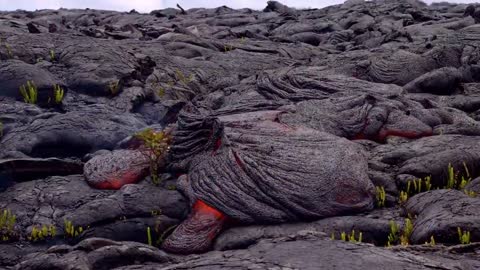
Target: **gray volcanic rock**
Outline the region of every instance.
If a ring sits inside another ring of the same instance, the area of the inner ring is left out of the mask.
[[[105,106],[98,105],[84,106],[82,111],[72,111],[63,114],[54,112],[41,114],[32,119],[27,125],[14,128],[4,135],[0,143],[3,150],[0,157],[7,151],[18,151],[31,156],[38,157],[51,157],[55,156],[66,157],[82,157],[89,152],[101,149],[112,149],[119,141],[143,127],[147,125],[133,115],[125,114],[121,116],[115,114],[113,109]]]
[[[480,31],[478,6],[443,2],[428,5],[416,0],[352,0],[322,9],[296,9],[275,1],[267,1],[263,10],[233,9],[229,7],[155,10],[148,14],[87,9],[20,11],[0,12],[0,215],[6,208],[16,215],[15,239],[1,240],[7,229],[0,227],[0,266],[28,269],[92,269],[265,268],[316,269],[320,267],[336,269],[429,269],[478,269],[478,244],[444,247],[458,243],[457,227],[471,232],[471,241],[479,241],[479,228],[476,216],[480,154]],[[175,140],[160,172],[165,181],[156,187],[149,182],[147,161],[131,136],[146,128],[159,129],[172,126]],[[399,204],[399,195],[413,179],[431,177],[432,189],[445,188],[451,165],[456,178],[473,179],[464,189],[431,191],[410,192],[408,202]],[[415,224],[409,248],[384,249],[392,219],[402,227],[407,217]],[[362,231],[365,241],[380,247],[326,240],[317,233],[335,234]],[[26,104],[18,89],[29,80],[38,86],[38,103]],[[32,242],[33,227],[55,225],[58,234]],[[154,248],[130,241],[148,243],[148,230],[153,244],[179,253],[218,251],[196,256],[168,255]],[[72,238],[65,230],[65,218],[83,231]],[[52,101],[54,84],[64,88],[64,97],[58,104]],[[435,235],[436,247],[419,246]],[[379,202],[381,186],[385,191],[385,208]],[[86,240],[76,247],[63,246]],[[100,236],[111,240],[91,239]]]
[[[135,183],[142,179],[147,175],[150,164],[148,157],[137,150],[115,150],[115,151],[102,154],[95,156],[86,163],[84,169],[84,173],[86,180],[91,186],[102,189],[117,189],[126,184],[130,184]]]
[[[361,149],[353,143],[341,138],[305,127],[286,124],[276,120],[282,111],[268,111],[212,116],[202,115],[200,111],[184,111],[180,118],[180,124],[175,135],[177,142],[172,146],[173,166],[189,171],[182,186],[191,201],[202,200],[238,221],[247,223],[260,222],[279,222],[314,219],[344,213],[364,211],[373,208],[373,187],[366,174],[367,163]],[[209,137],[207,131],[211,129],[214,135]],[[210,119],[211,123],[207,123],[202,119]]]
[[[120,270],[155,269],[276,269],[318,269],[319,265],[327,269],[346,269],[359,270],[368,267],[372,269],[429,269],[433,267],[443,269],[474,269],[480,266],[474,255],[460,255],[446,251],[441,248],[424,248],[423,253],[418,250],[393,250],[375,247],[367,244],[354,244],[341,241],[334,241],[327,239],[324,235],[310,231],[304,231],[286,237],[264,240],[248,249],[222,252],[212,252],[200,256],[196,255],[183,258],[172,257],[151,247],[137,243],[127,242],[115,242],[99,238],[88,239],[75,246],[59,246],[53,247],[46,253],[34,254],[14,269],[65,269],[70,266],[79,269],[116,269]]]
[[[480,201],[476,198],[472,198],[459,191],[453,190],[436,190],[417,195],[411,198],[405,206],[405,210],[409,213],[417,216],[414,225],[414,229],[410,239],[415,243],[423,243],[429,240],[432,235],[438,240],[445,243],[459,243],[458,228],[462,231],[470,232],[470,240],[473,242],[478,242],[480,238],[479,228],[480,226],[480,220],[477,214],[480,207]]]

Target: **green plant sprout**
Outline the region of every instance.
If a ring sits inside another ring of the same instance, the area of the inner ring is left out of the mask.
[[[144,146],[141,150],[142,154],[149,159],[150,170],[150,174],[152,179],[152,183],[156,185],[160,184],[161,180],[158,175],[159,165],[160,161],[164,158],[165,154],[168,152],[172,139],[171,135],[166,133],[162,131],[157,132],[152,129],[147,129],[143,131],[134,136],[144,142]]]
[[[173,80],[169,80],[166,84],[168,85],[164,87],[164,86],[160,85],[160,84],[158,80],[152,84],[153,88],[154,89],[158,89],[156,91],[159,97],[161,97],[165,95],[168,90],[172,90],[175,85],[178,84],[183,85],[184,87],[194,80],[194,75],[192,72],[190,75],[186,76],[180,69],[176,69],[175,71],[174,78]]]
[[[402,191],[401,190],[399,197],[399,203],[401,204],[405,204],[403,203],[407,202],[408,198],[408,192]]]
[[[390,247],[397,242],[398,242],[399,227],[397,223],[395,221],[391,220],[390,223],[390,232],[388,236],[387,243],[387,247]]]
[[[4,209],[1,213],[0,216],[0,242],[6,242],[13,239],[15,237],[15,233],[14,229],[16,221],[16,216],[9,210]]]
[[[172,184],[170,184],[166,186],[167,190],[172,190],[170,191],[176,190],[177,190],[177,189],[176,185]]]
[[[166,238],[167,235],[177,227],[177,225],[173,225],[169,227],[164,231],[163,232],[160,236],[156,242],[157,246],[159,246],[163,243]]]
[[[56,55],[54,50],[52,48],[49,52],[50,60],[52,62],[56,61]]]
[[[57,104],[61,104],[63,100],[64,96],[64,92],[63,88],[59,87],[61,86],[57,84],[55,85],[54,86],[53,91],[54,103]]]
[[[153,246],[153,244],[152,240],[151,231],[150,227],[147,227],[147,237],[148,245]]]
[[[162,214],[162,211],[160,210],[153,210],[152,209],[151,214],[153,217],[158,216]]]
[[[342,232],[340,235],[340,240],[345,241],[347,241],[353,243],[361,243],[363,240],[363,233],[359,231],[358,238],[356,238],[355,231],[356,230],[351,230],[353,231],[349,234],[345,233],[347,232]],[[335,240],[335,233],[333,232],[332,231],[330,239]]]
[[[386,195],[386,194],[385,190],[383,186],[376,186],[376,198],[378,208],[385,207]]]
[[[56,235],[56,230],[55,226],[51,225],[47,226],[48,225],[44,225],[40,228],[35,227],[37,226],[33,226],[30,236],[29,235],[27,239],[32,242],[42,241],[48,238],[54,238]]]
[[[408,246],[410,237],[413,231],[413,224],[411,220],[412,219],[406,218],[404,228],[402,233],[400,236],[400,244],[403,246]]]
[[[436,242],[433,235],[430,237],[430,242],[426,241],[425,244],[425,245],[429,245],[433,247],[436,245]]]
[[[9,59],[13,59],[14,57],[13,58],[13,53],[10,45],[5,43],[5,45],[4,45],[6,49],[7,52],[7,56]]]
[[[75,227],[71,221],[65,219],[64,222],[64,228],[65,236],[68,237],[72,238],[76,237],[82,233],[83,231],[83,227]]]
[[[110,83],[108,87],[109,91],[112,96],[116,95],[119,91],[120,87],[119,86],[119,80],[117,80],[115,81]]]
[[[33,81],[27,81],[27,85],[26,86],[24,85],[20,86],[20,93],[24,99],[24,100],[26,103],[35,104],[37,103],[38,91],[36,86]]]
[[[234,49],[233,45],[226,44],[225,46],[224,44],[224,52],[234,51],[232,50]]]
[[[446,189],[455,189],[462,190],[470,183],[472,179],[467,166],[465,162],[463,162],[464,171],[465,175],[462,174],[461,179],[459,176],[460,172],[455,172],[453,166],[449,163],[447,171],[447,178]]]
[[[396,222],[392,220],[390,222],[390,232],[387,239],[387,247],[390,247],[398,243],[403,246],[408,246],[410,237],[413,231],[413,224],[410,218],[406,218],[404,227],[402,231],[401,232],[399,226]]]
[[[181,70],[177,69],[176,68],[175,75],[175,76],[178,82],[179,80],[183,85],[187,85],[188,84],[192,81],[193,81],[193,74],[191,74],[187,77]]]
[[[363,239],[362,240],[363,236],[362,232],[359,232],[358,237],[358,239],[355,238],[355,230],[352,230],[351,234],[349,236],[349,242],[356,243],[361,243]]]
[[[468,196],[472,198],[473,198],[477,197],[477,193],[475,191],[464,189],[464,193]]]
[[[170,232],[177,227],[177,225],[173,225],[173,226],[168,227],[159,237],[155,242],[156,247],[157,246],[160,246],[163,242],[168,233]],[[153,246],[154,246],[152,238],[152,234],[151,229],[150,227],[147,227],[147,241],[148,245]],[[155,227],[155,232],[158,234],[159,227],[157,223]]]
[[[460,244],[465,245],[472,243],[470,238],[471,234],[469,231],[461,231],[463,230],[459,227],[457,227],[457,228],[459,239]]]
[[[347,234],[344,232],[343,231],[340,235],[340,239],[343,241],[347,241]]]

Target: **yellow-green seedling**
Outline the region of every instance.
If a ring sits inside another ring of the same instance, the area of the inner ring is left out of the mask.
[[[385,207],[386,195],[386,194],[385,190],[383,186],[376,186],[376,196],[377,206],[381,208],[381,207]]]
[[[169,227],[165,230],[164,230],[162,234],[161,234],[156,242],[157,246],[163,245],[162,244],[165,240],[169,233],[173,231],[178,225],[173,225]]]
[[[0,214],[0,242],[6,242],[12,240],[12,238],[14,238],[16,234],[14,230],[16,221],[16,216],[9,210],[4,209],[6,210],[1,211]]]
[[[403,246],[408,246],[410,237],[413,231],[413,224],[411,220],[412,219],[406,218],[405,220],[405,224],[401,235],[400,236],[400,244]]]
[[[224,52],[234,51],[232,50],[234,49],[233,45],[227,44],[225,45],[224,46]]]
[[[7,53],[7,57],[10,59],[13,59],[14,58],[12,49],[10,45],[5,43],[5,46],[4,44]]]
[[[167,185],[166,189],[167,187],[167,190],[177,190],[177,189],[176,185],[172,184],[168,184],[170,185]]]
[[[34,226],[33,227],[30,236],[27,237],[28,240],[32,242],[42,241],[47,239],[50,238],[54,238],[56,235],[56,229],[54,225],[44,225],[40,227]]]
[[[340,239],[343,241],[347,241],[347,234],[344,232],[343,231],[340,235]]]
[[[37,103],[38,91],[36,86],[33,81],[27,81],[27,84],[25,85],[20,86],[20,93],[24,99],[24,100],[26,103],[35,104]]]
[[[477,197],[477,193],[475,191],[464,189],[464,193],[468,196],[472,198],[473,198]]]
[[[162,214],[162,211],[160,210],[153,210],[152,209],[151,214],[153,217],[158,216]]]
[[[143,141],[143,147],[139,150],[149,159],[150,167],[150,173],[152,181],[155,185],[159,185],[161,181],[160,177],[158,176],[159,164],[169,150],[172,139],[171,135],[166,133],[162,131],[155,131],[152,129],[147,129],[135,135],[135,137]]]
[[[426,241],[428,242],[425,242],[425,245],[429,245],[433,247],[436,245],[436,242],[433,235],[432,235],[430,239],[430,242]]]
[[[65,218],[64,223],[64,232],[66,237],[74,238],[81,234],[83,231],[83,227],[75,227],[72,221],[66,220]]]
[[[120,88],[119,84],[120,84],[119,80],[117,80],[115,81],[110,83],[108,87],[110,94],[113,96],[117,94],[119,92]]]
[[[459,227],[457,227],[457,228],[459,239],[460,244],[465,245],[472,243],[470,238],[471,234],[470,231],[461,231],[463,230]]]
[[[64,91],[62,87],[60,85],[56,84],[53,89],[53,95],[54,99],[53,99],[55,104],[61,104],[63,100],[64,96]]]
[[[175,75],[176,78],[178,82],[179,81],[184,85],[186,85],[192,81],[194,77],[193,74],[191,74],[187,77],[181,70],[177,69],[176,68]]]
[[[432,187],[431,180],[431,176],[427,176],[426,178],[425,176],[425,189],[426,191],[430,191]]]
[[[348,238],[349,238],[349,242],[356,243],[361,243],[363,239],[362,240],[363,236],[362,232],[359,232],[358,237],[357,239],[355,235],[355,230],[352,230],[352,231]]]
[[[405,204],[403,203],[407,202],[408,198],[408,192],[402,191],[401,190],[399,197],[399,203],[401,204]]]
[[[399,231],[399,226],[395,221],[391,220],[390,223],[390,232],[388,236],[387,243],[387,247],[390,247],[398,242],[399,238],[399,234],[400,230]]]
[[[449,189],[453,189],[455,186],[455,175],[453,166],[449,163],[447,171],[447,181],[446,188]]]
[[[150,227],[147,227],[147,237],[148,245],[153,246],[153,244],[152,240],[151,231]]]
[[[415,179],[407,181],[407,185],[405,193],[410,196],[413,195],[426,191],[430,191],[432,187],[431,180],[431,176],[428,176],[424,178]]]
[[[413,224],[410,218],[406,218],[404,226],[402,231],[400,231],[400,228],[398,224],[394,221],[390,221],[390,232],[388,236],[387,243],[387,247],[390,247],[394,245],[399,244],[403,246],[408,246],[410,237],[413,231]]]
[[[459,176],[460,172],[455,172],[453,167],[450,162],[447,170],[447,181],[446,188],[449,189],[457,189],[462,190],[470,183],[472,179],[469,171],[467,166],[465,162],[463,162],[464,172],[461,177]]]
[[[51,63],[52,62],[56,61],[56,55],[54,50],[52,48],[49,53],[50,59]]]

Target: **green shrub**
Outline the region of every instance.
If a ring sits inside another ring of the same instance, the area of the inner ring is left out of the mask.
[[[24,85],[20,86],[20,93],[24,99],[24,100],[26,103],[35,104],[37,103],[38,91],[36,86],[33,81],[27,81],[27,85],[26,86]]]
[[[169,150],[170,145],[172,141],[172,137],[168,134],[162,131],[157,132],[152,129],[147,129],[135,135],[135,137],[143,141],[144,146],[141,148],[141,152],[149,159],[150,171],[152,182],[156,185],[160,184],[161,180],[158,175],[159,164]]]

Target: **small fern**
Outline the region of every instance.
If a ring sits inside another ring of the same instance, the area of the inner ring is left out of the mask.
[[[471,238],[470,240],[471,234],[469,231],[461,231],[463,230],[459,227],[457,228],[459,239],[460,244],[465,245],[470,244],[471,242]]]
[[[386,194],[385,190],[383,186],[376,186],[376,198],[378,208],[385,207],[386,195]]]
[[[55,84],[53,90],[53,99],[55,104],[61,104],[63,100],[64,96],[64,91],[62,87],[59,86],[61,85]]]
[[[55,62],[56,60],[56,55],[54,50],[52,48],[49,53],[50,59],[51,62]]]
[[[27,81],[27,85],[26,86],[24,85],[20,86],[20,93],[24,99],[24,100],[26,103],[35,104],[37,103],[38,93],[37,87],[36,86],[33,81]]]
[[[120,84],[119,80],[117,80],[115,81],[110,83],[108,87],[109,91],[112,96],[114,96],[119,92],[120,88]]]

